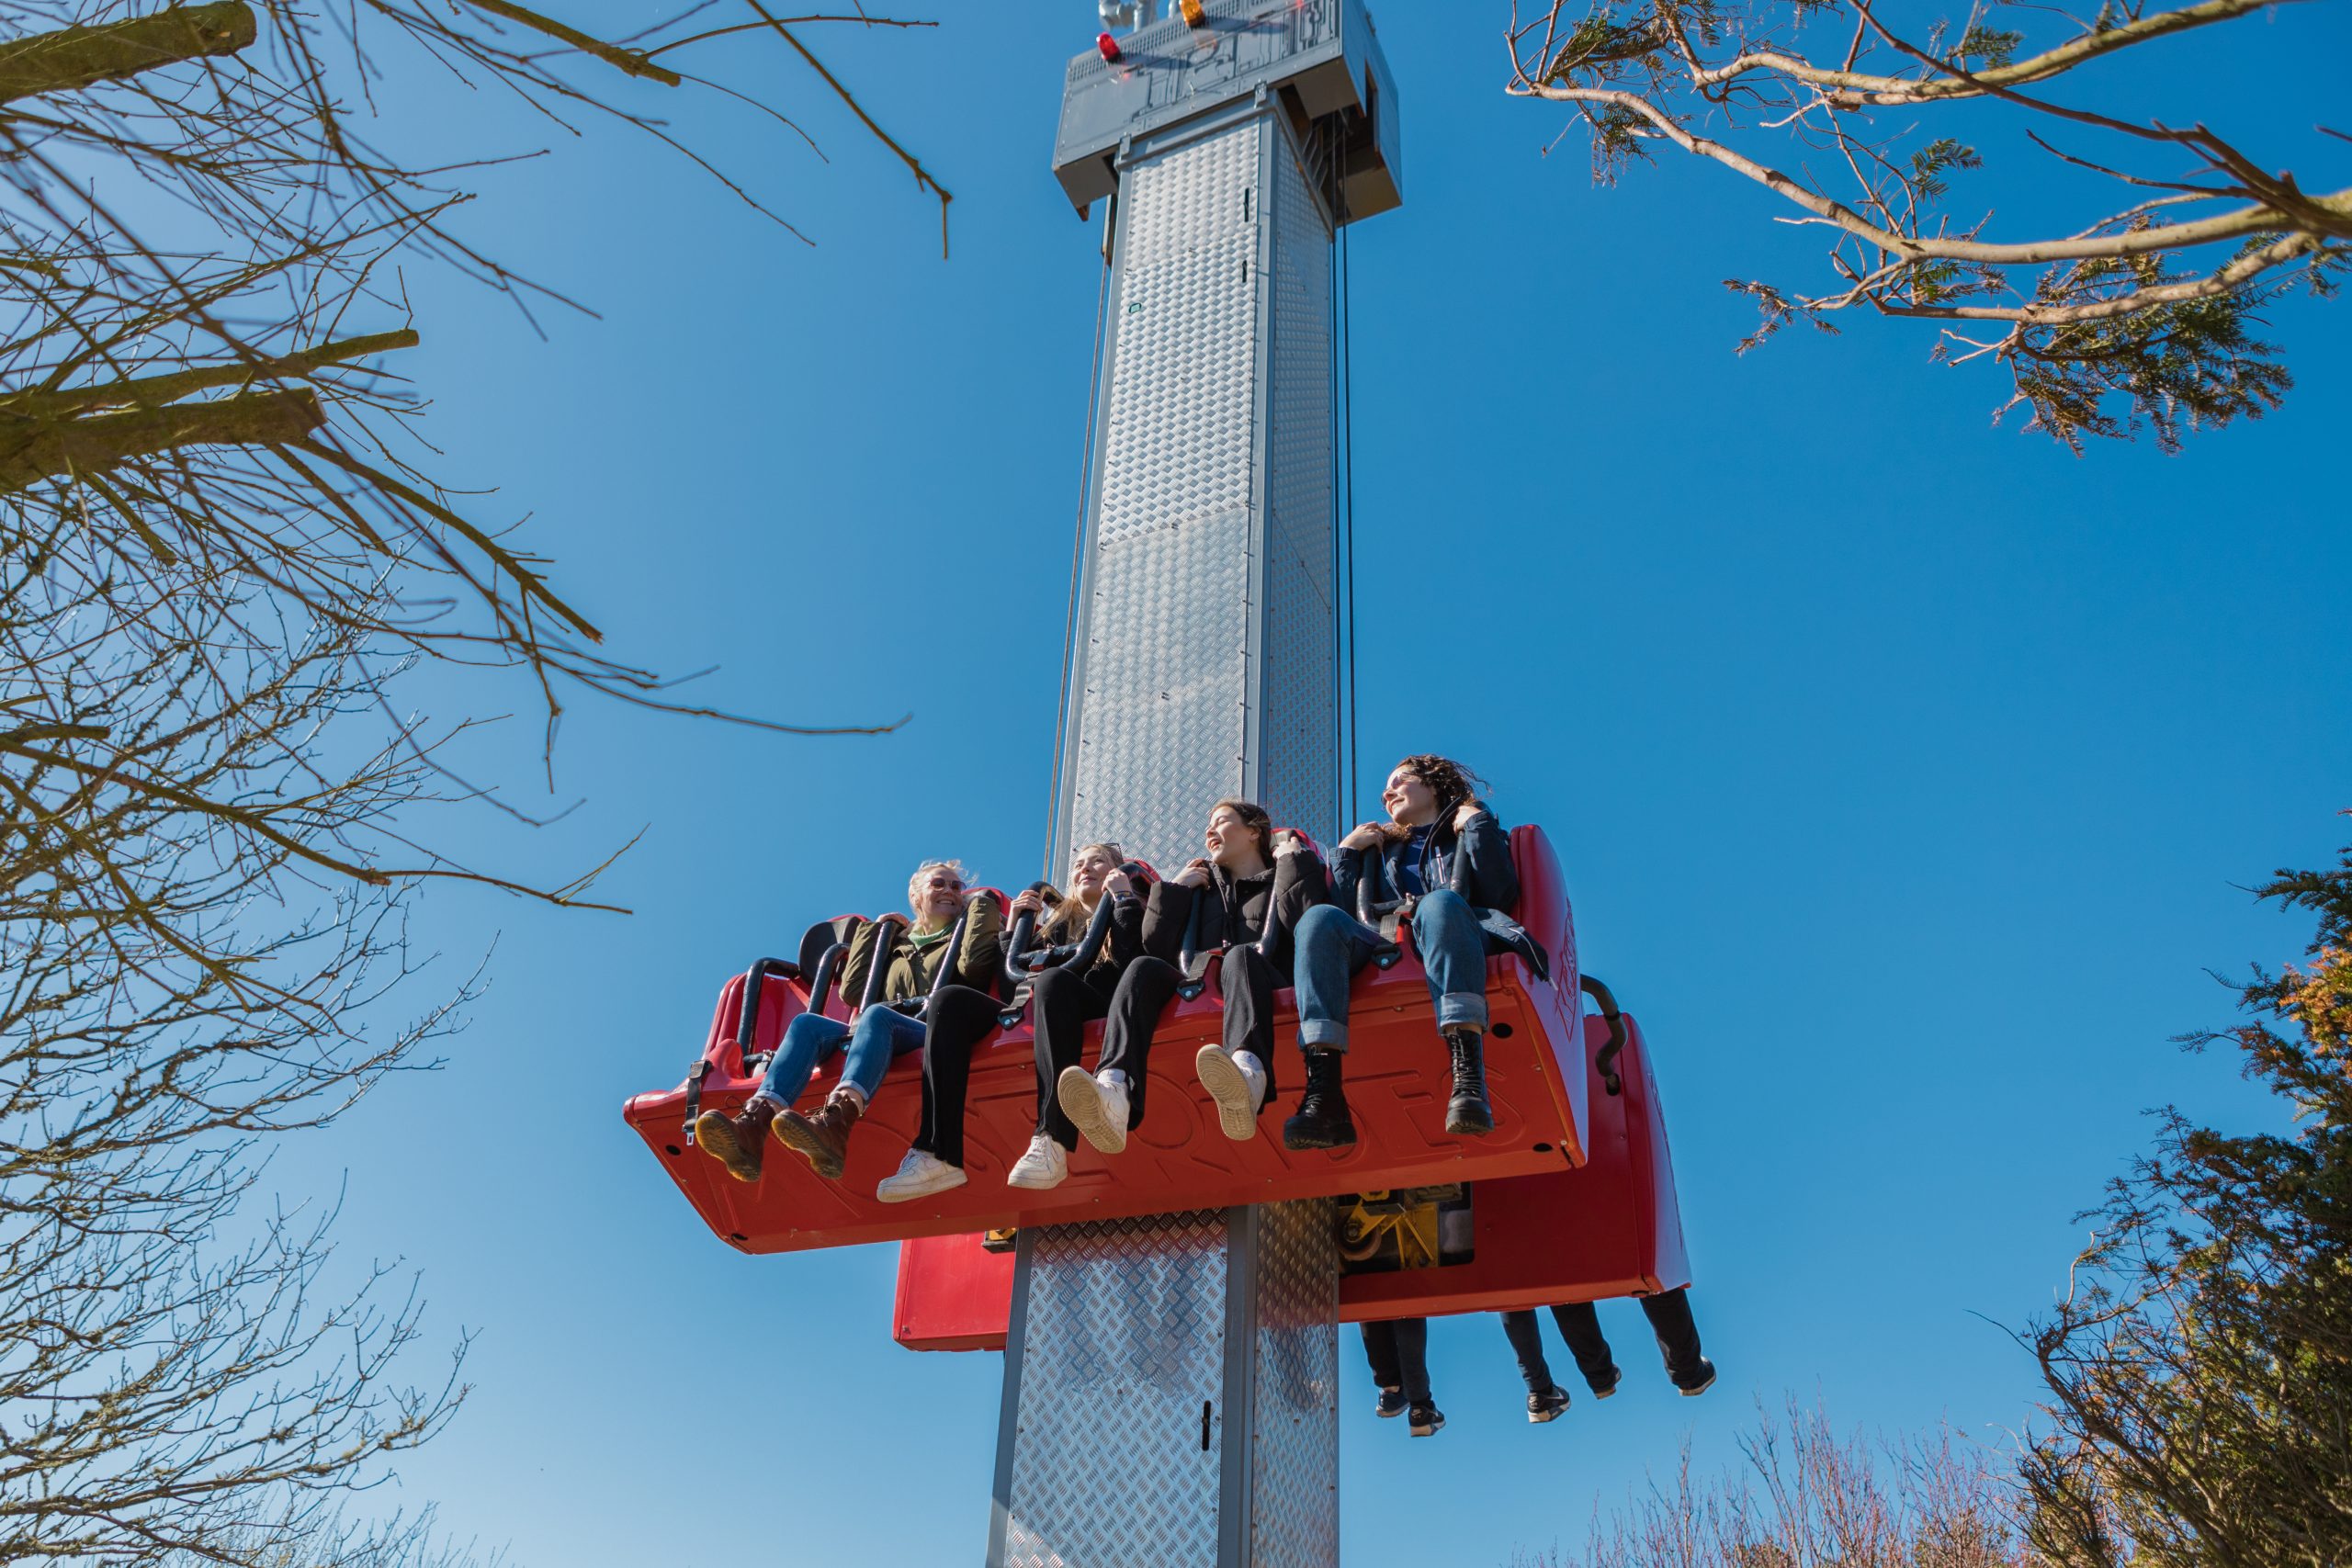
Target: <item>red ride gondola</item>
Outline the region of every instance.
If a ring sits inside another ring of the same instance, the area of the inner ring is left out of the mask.
[[[1410,953],[1388,970],[1366,969],[1352,991],[1348,1091],[1362,1141],[1346,1150],[1294,1152],[1281,1146],[1279,1106],[1267,1105],[1258,1139],[1231,1143],[1219,1133],[1216,1108],[1188,1071],[1195,1047],[1219,1037],[1214,994],[1173,1003],[1159,1028],[1151,1114],[1114,1161],[1080,1145],[1064,1185],[1044,1192],[1007,1189],[1002,1178],[1030,1139],[1036,1100],[1032,1039],[1025,1021],[1002,1030],[974,1055],[968,1097],[967,1185],[909,1203],[885,1204],[872,1195],[906,1147],[918,1112],[918,1061],[896,1063],[875,1098],[838,1183],[777,1150],[757,1183],[738,1182],[686,1142],[693,1107],[733,1111],[753,1091],[756,1063],[811,1001],[845,1019],[851,1004],[830,992],[830,970],[855,917],[813,928],[795,961],[764,960],[722,989],[707,1043],[685,1085],[630,1099],[624,1115],[715,1235],[752,1254],[898,1239],[904,1247],[895,1334],[914,1348],[970,1348],[1002,1343],[1012,1259],[981,1247],[983,1230],[1470,1182],[1475,1247],[1467,1262],[1349,1278],[1342,1289],[1342,1315],[1352,1320],[1495,1309],[1654,1292],[1689,1282],[1671,1170],[1649,1055],[1637,1026],[1579,976],[1570,910],[1557,862],[1540,829],[1522,825],[1510,837],[1521,885],[1521,921],[1549,961],[1544,976],[1515,955],[1490,958],[1487,1078],[1497,1124],[1491,1136],[1461,1138],[1443,1132],[1447,1078],[1423,975]],[[1603,1016],[1582,1017],[1581,989],[1601,996]]]

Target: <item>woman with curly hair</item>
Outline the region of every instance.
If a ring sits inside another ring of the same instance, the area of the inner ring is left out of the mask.
[[[1355,917],[1361,908],[1378,920],[1384,937],[1408,926],[1426,972],[1440,1036],[1451,1060],[1452,1084],[1445,1126],[1449,1133],[1478,1136],[1493,1130],[1480,1054],[1487,1021],[1485,961],[1490,953],[1517,951],[1540,967],[1543,957],[1511,917],[1521,893],[1506,832],[1476,794],[1482,780],[1454,760],[1417,753],[1397,763],[1382,791],[1388,821],[1362,823],[1341,840],[1330,878],[1338,903],[1306,909],[1296,925],[1296,996],[1307,1086],[1297,1111],[1283,1125],[1283,1144],[1292,1150],[1344,1146],[1357,1142],[1342,1084],[1351,979],[1378,951],[1372,933]]]

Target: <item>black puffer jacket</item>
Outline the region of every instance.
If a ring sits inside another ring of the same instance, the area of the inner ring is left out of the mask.
[[[1222,867],[1211,865],[1209,886],[1196,890],[1170,879],[1154,885],[1142,934],[1146,952],[1171,962],[1178,962],[1197,904],[1201,919],[1193,937],[1196,954],[1213,953],[1230,944],[1258,942],[1272,917],[1288,930],[1307,907],[1332,901],[1329,873],[1313,854],[1303,852],[1276,857],[1272,870],[1258,878],[1233,879]],[[1287,960],[1286,950],[1276,961]]]

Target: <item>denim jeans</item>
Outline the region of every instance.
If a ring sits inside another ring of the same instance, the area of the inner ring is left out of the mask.
[[[1324,905],[1308,909],[1300,919],[1295,932],[1295,987],[1301,1046],[1341,1050],[1348,1044],[1348,984],[1374,953],[1357,920],[1337,906]],[[1414,942],[1425,969],[1439,1027],[1467,1023],[1484,1028],[1487,1021],[1485,933],[1470,904],[1448,888],[1423,896],[1416,904],[1412,925]]]
[[[802,1013],[792,1019],[767,1068],[756,1097],[790,1109],[805,1089],[819,1065],[848,1043],[842,1083],[853,1084],[870,1100],[892,1059],[922,1047],[925,1036],[925,1024],[883,1006],[865,1009],[854,1026],[819,1014]]]

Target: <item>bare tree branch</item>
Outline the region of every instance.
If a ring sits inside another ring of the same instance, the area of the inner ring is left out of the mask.
[[[102,25],[73,28],[17,39],[0,47],[0,105],[35,96],[75,91],[199,58],[232,54],[253,44],[258,36],[255,14],[243,0],[219,0],[209,4],[172,7],[155,14]]]
[[[669,87],[682,85],[683,78],[675,72],[652,62],[649,55],[601,41],[545,16],[506,0],[464,0],[465,4],[556,38],[630,75],[655,81]]]
[[[58,390],[30,390],[0,394],[0,415],[58,418],[100,408],[155,408],[219,387],[242,387],[259,380],[304,378],[330,366],[418,345],[420,338],[413,329],[399,329],[322,344],[255,363],[196,367],[165,374],[90,387]]]
[[[305,390],[247,393],[219,400],[57,423],[39,420],[0,419],[0,496],[46,479],[76,472],[101,472],[131,460],[193,447],[292,444],[323,423],[325,416],[314,393]]]
[[[562,908],[618,909],[597,891],[627,841],[542,881],[469,863],[449,848],[448,811],[484,805],[528,826],[472,749],[489,722],[419,713],[416,692],[438,688],[500,714],[519,690],[546,717],[526,745],[551,773],[554,718],[581,689],[633,705],[798,733],[880,733],[894,725],[791,726],[683,696],[657,670],[618,659],[514,513],[440,475],[419,391],[378,357],[416,344],[407,269],[445,265],[529,309],[561,294],[513,270],[473,233],[472,176],[513,150],[425,162],[402,156],[421,71],[500,90],[568,133],[607,123],[668,145],[780,223],[760,190],[704,156],[691,124],[642,114],[640,79],[713,104],[684,70],[684,16],[615,44],[507,0],[361,0],[322,11],[290,0],[191,6],[124,20],[119,0],[9,0],[0,69],[0,1562],[119,1568],[460,1568],[418,1518],[351,1519],[340,1505],[444,1428],[463,1395],[460,1339],[446,1370],[415,1376],[422,1304],[393,1275],[334,1259],[330,1203],[276,1207],[262,1177],[275,1139],[328,1129],[390,1073],[428,1068],[476,993],[479,976],[424,975],[417,888],[458,882]],[[843,85],[802,53],[774,50],[829,110]],[[452,120],[429,128],[435,147],[477,145],[497,131]],[[707,50],[714,68],[741,62],[756,38]],[[407,682],[426,660],[454,677],[422,689]],[[720,86],[794,130],[777,104]],[[436,98],[459,115],[485,94]]]

